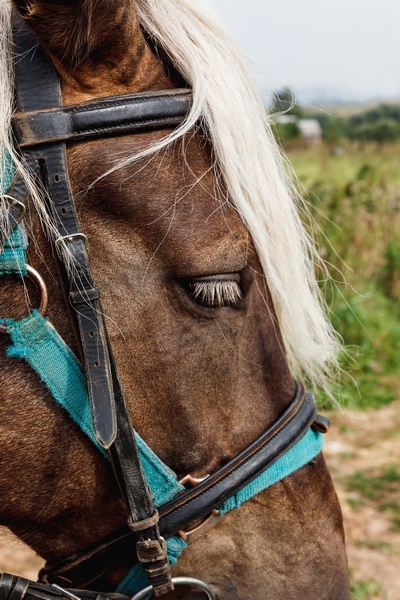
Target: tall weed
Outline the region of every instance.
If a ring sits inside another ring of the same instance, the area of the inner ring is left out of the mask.
[[[295,170],[305,188],[314,223],[312,227],[324,261],[336,285],[324,285],[324,272],[319,274],[334,325],[343,338],[347,351],[343,356],[343,369],[348,374],[343,377],[339,399],[342,404],[357,408],[369,405],[376,407],[389,402],[400,395],[400,144],[382,145],[373,144],[363,145],[348,145],[333,149],[322,145],[312,148],[288,151]]]

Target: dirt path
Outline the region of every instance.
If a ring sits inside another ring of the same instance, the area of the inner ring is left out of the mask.
[[[364,583],[357,585],[358,593],[357,600],[400,600],[400,400],[378,410],[370,410],[362,412],[346,412],[340,415],[336,414],[331,417],[332,427],[326,439],[325,454],[329,466],[341,501],[345,525],[348,556],[355,580]]]
[[[354,600],[400,600],[400,400],[377,411],[369,410],[362,413],[349,412],[331,415],[332,427],[326,439],[325,453],[341,502],[344,516],[349,558],[354,580]],[[0,571],[13,572],[34,579],[43,562],[8,532],[0,528]]]

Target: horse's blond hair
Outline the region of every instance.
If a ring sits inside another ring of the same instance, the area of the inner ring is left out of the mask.
[[[214,152],[216,172],[220,174],[229,192],[229,198],[251,233],[271,293],[292,371],[297,376],[305,376],[314,385],[325,386],[337,366],[337,356],[340,345],[327,317],[315,277],[314,265],[319,259],[311,239],[306,233],[300,220],[298,210],[304,208],[287,174],[285,163],[275,142],[267,115],[246,69],[239,51],[219,23],[211,7],[199,0],[135,0],[142,26],[164,52],[193,89],[194,97],[193,106],[185,123],[150,150],[124,161],[124,165],[158,150],[184,134],[201,121],[210,138]],[[12,69],[10,33],[10,0],[0,0],[0,138],[1,152],[6,148],[13,154],[9,138],[12,101]],[[34,192],[37,206],[41,207],[40,194]],[[23,171],[23,167],[14,155],[18,168]]]

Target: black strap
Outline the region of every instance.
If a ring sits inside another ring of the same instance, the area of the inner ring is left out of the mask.
[[[15,138],[20,148],[32,146],[39,144],[66,141],[74,141],[105,136],[132,133],[151,129],[173,127],[180,124],[188,112],[191,104],[192,94],[190,90],[182,89],[169,90],[136,94],[130,94],[94,100],[78,105],[27,112],[17,113],[13,116],[12,123]]]
[[[25,160],[34,175],[39,174],[47,196],[47,208],[59,234],[56,247],[75,321],[78,325],[91,403],[95,436],[108,451],[121,489],[126,499],[130,516],[127,524],[137,535],[136,552],[146,571],[157,595],[173,589],[169,572],[169,565],[164,541],[159,534],[158,519],[142,469],[134,433],[129,418],[108,339],[98,291],[92,279],[85,236],[81,233],[73,201],[67,170],[65,141],[60,141],[21,148]],[[35,34],[28,25],[20,22],[16,29],[16,44],[19,56],[18,61],[17,97],[20,109],[30,107],[30,97],[34,97],[34,111],[48,107],[48,96],[55,107],[61,105],[61,94],[57,72],[44,53],[38,52],[29,53],[28,49],[36,46]],[[33,61],[37,80],[30,79]],[[118,428],[117,423],[116,404],[118,409]],[[62,251],[65,244],[68,252]],[[21,47],[27,52],[23,56]]]
[[[296,382],[296,393],[289,406],[275,422],[245,449],[201,483],[191,489],[181,493],[168,503],[159,508],[160,514],[160,532],[166,538],[175,535],[181,530],[187,530],[193,522],[209,514],[212,510],[220,507],[222,503],[251,482],[274,463],[304,435],[311,426],[316,429],[325,431],[329,423],[317,415],[313,397],[300,383]],[[124,528],[85,549],[81,554],[68,558],[55,565],[46,565],[40,574],[41,580],[47,582],[65,580],[76,586],[85,585],[101,575],[104,569],[121,564],[121,558],[128,556],[129,547],[134,543],[135,536],[128,528]]]
[[[41,583],[37,583],[24,578],[6,573],[0,573],[0,600],[97,600],[128,600],[128,596],[114,593],[99,593],[94,591],[70,589]]]

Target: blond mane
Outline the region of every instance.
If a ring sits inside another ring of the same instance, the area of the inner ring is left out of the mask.
[[[143,27],[193,88],[194,98],[193,106],[187,120],[181,127],[150,150],[122,161],[125,165],[154,152],[183,135],[201,121],[210,138],[214,152],[216,173],[221,177],[229,193],[229,201],[233,204],[251,233],[273,299],[292,372],[296,377],[304,377],[312,384],[325,387],[337,366],[337,357],[340,345],[327,317],[315,277],[315,263],[319,263],[318,253],[302,225],[298,212],[304,208],[287,174],[285,163],[275,142],[267,115],[238,50],[219,22],[212,8],[201,0],[136,0],[140,20]],[[12,155],[17,168],[28,178],[10,143],[10,121],[12,110],[13,86],[11,30],[10,18],[11,0],[0,0],[0,147],[2,153],[7,148]],[[38,210],[43,214],[40,194],[30,181],[30,188]]]

